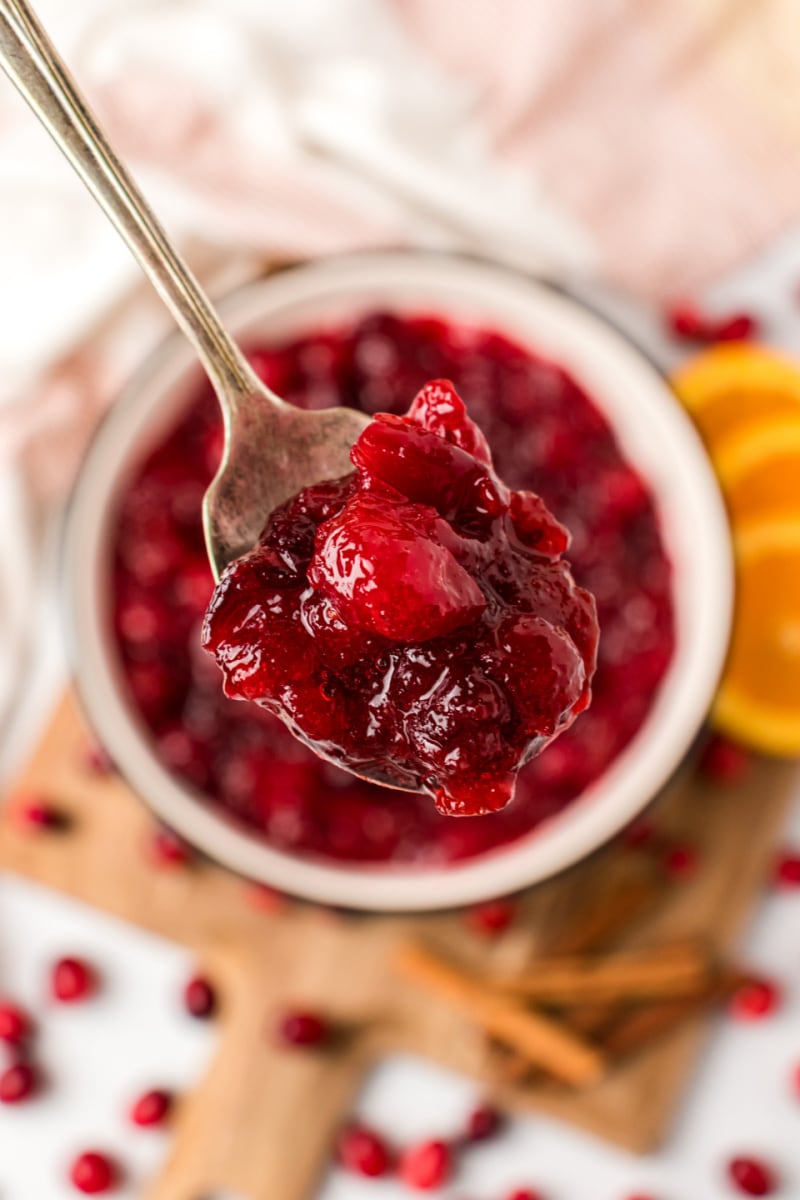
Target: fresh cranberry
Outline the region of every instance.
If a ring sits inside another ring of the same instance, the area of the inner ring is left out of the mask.
[[[545,1200],[544,1196],[539,1191],[528,1188],[524,1188],[515,1190],[508,1195],[507,1200]]]
[[[715,341],[734,341],[745,340],[757,337],[760,331],[759,321],[751,314],[742,312],[733,314],[714,323],[713,328],[713,336]]]
[[[465,917],[468,925],[476,932],[487,937],[495,937],[505,931],[513,922],[516,912],[516,906],[512,900],[505,898],[499,898],[494,900],[481,903],[466,910]]]
[[[22,1102],[29,1098],[37,1089],[38,1078],[35,1070],[31,1064],[24,1062],[19,1062],[9,1067],[0,1074],[0,1103],[10,1105]]]
[[[152,832],[147,841],[145,849],[146,856],[153,865],[167,869],[186,866],[192,861],[192,852],[187,843],[171,830],[160,826]]]
[[[752,767],[752,756],[740,744],[719,735],[713,735],[704,747],[699,764],[700,773],[715,783],[724,784],[738,783],[748,775]]]
[[[635,850],[648,848],[656,841],[658,833],[655,823],[647,818],[638,818],[625,828],[620,836],[622,844],[626,849]]]
[[[198,1019],[206,1019],[211,1017],[216,1010],[217,1002],[215,991],[211,983],[204,977],[199,975],[190,979],[185,986],[183,995],[186,1011],[192,1016]]]
[[[66,816],[59,808],[43,797],[31,796],[17,802],[15,806],[15,815],[18,825],[23,831],[34,832],[41,830],[61,830],[66,828],[68,824]]]
[[[800,853],[788,851],[779,857],[775,869],[775,885],[786,890],[800,888]]]
[[[54,998],[63,1003],[79,1003],[90,997],[97,990],[98,980],[94,968],[84,960],[73,957],[66,957],[57,961],[53,966],[51,972],[51,991]]]
[[[753,1196],[764,1196],[773,1194],[777,1188],[777,1178],[772,1168],[762,1160],[747,1156],[734,1157],[728,1164],[727,1171],[732,1182],[740,1192]]]
[[[780,990],[774,982],[763,978],[751,978],[739,986],[731,999],[730,1010],[733,1016],[741,1020],[750,1021],[760,1020],[773,1014],[780,1005],[781,997]]]
[[[329,1021],[319,1013],[303,1010],[292,1010],[285,1013],[280,1019],[277,1030],[280,1040],[290,1046],[309,1048],[321,1045],[330,1039],[332,1031]]]
[[[444,1186],[450,1178],[453,1170],[453,1158],[451,1148],[446,1142],[439,1140],[431,1140],[412,1147],[405,1151],[401,1157],[398,1166],[398,1175],[406,1185],[417,1190],[432,1190]]]
[[[696,873],[699,863],[699,857],[696,847],[687,843],[679,843],[673,845],[666,850],[663,859],[663,865],[666,872],[669,877],[676,880],[685,880],[690,878]]]
[[[169,1114],[172,1104],[172,1097],[170,1093],[162,1089],[154,1089],[143,1094],[135,1101],[130,1110],[131,1121],[139,1127],[151,1127],[161,1125]]]
[[[475,1142],[488,1140],[497,1134],[502,1127],[503,1121],[502,1115],[497,1109],[490,1105],[484,1104],[473,1110],[468,1119],[465,1137],[468,1142]]]
[[[114,1162],[105,1154],[95,1151],[81,1153],[74,1161],[70,1170],[70,1179],[75,1188],[81,1193],[93,1195],[109,1192],[115,1187],[119,1179],[119,1171]]]
[[[368,1177],[380,1177],[385,1175],[389,1169],[391,1162],[390,1154],[383,1139],[373,1131],[362,1126],[355,1126],[344,1130],[338,1139],[337,1158],[341,1166],[353,1173]]]
[[[689,340],[701,340],[706,337],[707,323],[706,319],[696,307],[686,302],[676,304],[668,310],[666,317],[668,329],[677,337]]]
[[[9,1001],[0,1000],[0,1040],[14,1046],[20,1045],[29,1037],[32,1031],[32,1022],[28,1014],[19,1006]]]
[[[571,725],[588,704],[596,657],[597,627],[593,598],[576,586],[559,552],[567,537],[538,496],[520,492],[512,512],[509,491],[494,473],[487,444],[450,382],[438,380],[422,388],[405,417],[379,413],[351,449],[355,474],[307,488],[271,514],[258,545],[224,572],[207,613],[202,640],[222,669],[228,696],[256,701],[288,718],[304,740],[348,767],[366,769],[397,785],[431,793],[443,814],[483,815],[501,809],[512,799],[518,767]]]

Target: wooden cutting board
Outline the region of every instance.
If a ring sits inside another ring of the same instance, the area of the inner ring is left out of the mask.
[[[406,918],[341,915],[295,902],[276,912],[259,911],[252,905],[252,889],[228,872],[204,861],[169,871],[155,869],[143,852],[153,819],[121,779],[87,769],[88,735],[73,695],[66,696],[0,818],[0,868],[22,875],[189,947],[221,990],[220,1045],[208,1074],[177,1108],[169,1162],[146,1193],[148,1200],[191,1200],[219,1191],[232,1191],[250,1200],[309,1200],[330,1160],[332,1141],[371,1065],[393,1051],[412,1051],[479,1078],[488,1067],[486,1039],[448,1008],[395,977],[390,963],[399,941],[411,935],[439,945],[478,969],[519,966],[582,912],[601,904],[632,859],[612,846],[558,878],[522,896],[518,916],[508,933],[490,943],[470,930],[459,913]],[[639,938],[703,933],[723,949],[732,949],[763,884],[796,775],[788,766],[764,763],[738,788],[714,788],[687,777],[673,783],[660,801],[659,822],[699,847],[700,867],[691,879],[674,886]],[[664,1136],[700,1050],[704,1021],[692,1021],[613,1070],[600,1084],[577,1093],[535,1082],[503,1088],[500,1099],[513,1107],[543,1110],[636,1152],[654,1148]],[[331,1014],[345,1031],[339,1045],[323,1052],[285,1051],[269,1035],[270,1018],[287,1004],[302,1004]],[[15,794],[31,791],[47,794],[72,818],[68,832],[23,833],[9,817]]]

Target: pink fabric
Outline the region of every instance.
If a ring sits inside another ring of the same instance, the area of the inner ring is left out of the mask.
[[[795,0],[766,0],[757,4],[726,0],[442,0],[392,0],[413,36],[454,73],[480,83],[492,143],[501,157],[537,174],[551,197],[595,235],[604,275],[653,299],[694,289],[749,255],[797,217],[800,207],[798,140],[800,133],[800,28]]]

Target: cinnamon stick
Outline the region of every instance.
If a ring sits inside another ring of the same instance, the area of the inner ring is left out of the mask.
[[[538,960],[521,972],[496,978],[493,982],[502,990],[532,1002],[560,1007],[694,996],[706,991],[714,974],[714,964],[706,946],[698,940],[683,940],[662,946],[621,951],[608,955],[552,957]]]
[[[609,890],[604,888],[601,896],[593,896],[591,904],[573,914],[568,928],[559,930],[553,942],[552,951],[560,955],[570,955],[602,950],[611,945],[655,908],[663,896],[663,882],[649,862],[617,879]]]
[[[530,1010],[513,998],[505,997],[419,946],[410,944],[401,947],[396,959],[396,968],[409,981],[439,996],[475,1022],[490,1036],[517,1051],[527,1062],[537,1065],[551,1075],[574,1086],[584,1086],[595,1082],[604,1074],[605,1058],[597,1049],[555,1020]]]

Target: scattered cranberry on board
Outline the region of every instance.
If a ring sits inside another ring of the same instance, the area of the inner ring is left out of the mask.
[[[337,1150],[337,1158],[340,1165],[352,1173],[371,1178],[381,1177],[387,1174],[391,1165],[391,1156],[385,1141],[372,1130],[362,1126],[350,1126],[339,1135]]]
[[[282,1014],[277,1025],[278,1039],[284,1044],[291,1047],[306,1048],[318,1047],[330,1041],[333,1032],[330,1023],[326,1017],[319,1013],[308,1010],[292,1009]]]
[[[757,1021],[768,1017],[775,1013],[780,1006],[781,1000],[781,990],[776,983],[765,978],[752,977],[741,984],[731,998],[729,1007],[732,1015],[741,1021]]]
[[[197,1019],[207,1019],[214,1015],[217,1005],[216,994],[212,984],[204,976],[196,975],[189,980],[184,987],[183,996],[184,1006],[189,1015]]]
[[[67,957],[57,960],[51,970],[51,991],[54,998],[61,1003],[79,1003],[91,997],[98,988],[98,978],[94,967],[84,960],[76,957]]]
[[[81,1154],[74,1160],[70,1169],[70,1178],[75,1189],[83,1194],[90,1195],[106,1194],[115,1188],[119,1180],[119,1172],[115,1163],[106,1155],[97,1151],[88,1151]]]
[[[143,1128],[160,1126],[165,1122],[172,1108],[173,1098],[170,1092],[163,1089],[153,1089],[140,1095],[130,1108],[130,1118],[133,1124]]]
[[[504,1122],[502,1113],[492,1105],[484,1104],[474,1109],[470,1114],[467,1120],[464,1141],[471,1143],[486,1141],[497,1135],[502,1129]]]
[[[440,812],[455,816],[480,815],[503,809],[514,797],[517,771],[570,725],[589,706],[599,633],[594,598],[576,585],[564,559],[570,536],[536,493],[509,490],[495,474],[488,444],[450,382],[440,379],[422,387],[406,416],[378,413],[352,446],[353,474],[305,489],[270,515],[258,545],[224,571],[207,612],[202,641],[222,670],[227,696],[257,702],[286,721],[309,746],[344,768],[387,785],[431,793]]]
[[[0,1000],[0,1040],[13,1046],[17,1046],[26,1041],[33,1031],[33,1023],[28,1013],[18,1005],[8,1000]]]
[[[0,1103],[7,1105],[13,1105],[24,1102],[34,1094],[38,1086],[38,1077],[34,1067],[30,1064],[25,1062],[18,1062],[0,1073]]]
[[[430,1140],[411,1147],[402,1154],[398,1166],[398,1175],[407,1186],[413,1189],[423,1191],[434,1190],[444,1186],[451,1177],[453,1168],[453,1157],[451,1147],[443,1140]]]
[[[758,1158],[747,1156],[740,1156],[730,1160],[727,1167],[727,1171],[730,1181],[740,1193],[750,1196],[766,1196],[771,1195],[777,1190],[778,1184],[777,1176],[769,1164]]]

